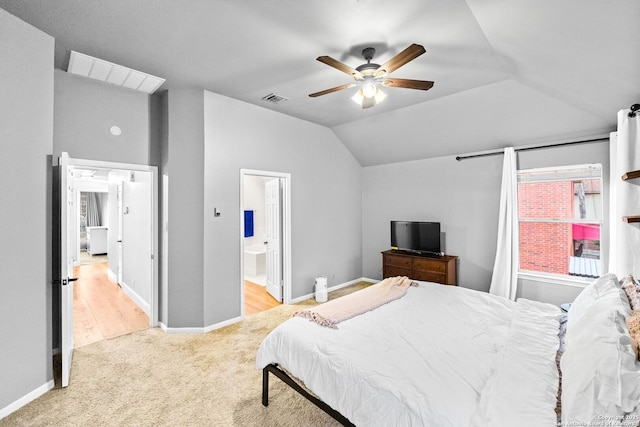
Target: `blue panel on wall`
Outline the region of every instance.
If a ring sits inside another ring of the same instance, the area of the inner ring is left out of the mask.
[[[244,237],[252,237],[254,234],[254,214],[253,210],[245,210],[244,213]]]

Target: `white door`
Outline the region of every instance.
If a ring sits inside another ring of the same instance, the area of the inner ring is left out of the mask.
[[[77,279],[72,277],[74,261],[73,257],[75,240],[70,238],[69,232],[74,230],[74,219],[75,209],[73,167],[69,165],[69,156],[64,152],[59,161],[60,185],[60,253],[61,305],[61,345],[62,367],[62,387],[68,387],[73,353],[73,282]]]
[[[267,290],[277,301],[282,302],[282,262],[281,239],[281,206],[282,200],[280,179],[273,179],[265,183],[265,187],[266,213],[265,217],[266,227],[266,258],[267,262],[266,269],[266,286]]]
[[[123,243],[123,235],[122,231],[123,225],[123,184],[119,183],[117,186],[117,211],[118,219],[117,242],[117,255],[116,253],[117,267],[116,269],[117,273],[117,283],[122,284],[123,282],[123,255],[122,257],[123,249],[122,247]]]

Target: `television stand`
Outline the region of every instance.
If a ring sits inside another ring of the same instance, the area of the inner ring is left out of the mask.
[[[434,282],[449,285],[457,286],[457,282],[456,265],[458,257],[451,255],[418,254],[399,250],[388,250],[382,252],[383,262],[383,278],[398,276],[406,276],[412,279],[417,280]]]

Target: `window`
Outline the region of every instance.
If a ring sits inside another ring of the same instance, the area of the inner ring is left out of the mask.
[[[520,243],[520,271],[537,272],[588,277],[599,277],[601,273],[600,250],[600,230],[602,223],[602,166],[597,164],[523,170],[518,171],[518,208]]]

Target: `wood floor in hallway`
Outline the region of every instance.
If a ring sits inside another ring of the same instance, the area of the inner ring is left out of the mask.
[[[107,273],[108,262],[78,266],[74,268],[74,275],[79,278],[74,284],[74,347],[80,347],[95,342],[123,335],[149,327],[149,318],[117,284],[109,278]]]
[[[281,303],[277,301],[266,291],[266,287],[245,280],[245,316],[261,312],[280,305]]]

